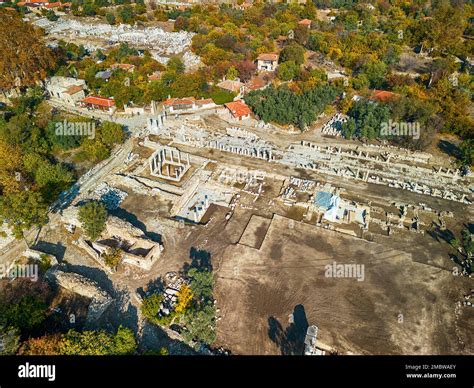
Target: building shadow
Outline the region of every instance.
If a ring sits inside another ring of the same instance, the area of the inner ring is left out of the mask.
[[[303,355],[305,346],[304,342],[307,330],[309,325],[303,305],[300,304],[295,306],[293,313],[293,321],[284,330],[281,323],[276,318],[272,316],[268,318],[268,335],[271,341],[275,343],[279,348],[282,355]]]
[[[67,264],[66,268],[66,272],[73,272],[95,281],[101,288],[108,292],[111,296],[115,298],[116,290],[113,284],[108,275],[104,270],[97,268],[81,265],[77,265]]]
[[[144,234],[153,241],[157,243],[162,243],[162,237],[159,233],[151,232],[147,231],[147,228],[145,224],[137,218],[135,214],[131,213],[124,209],[119,207],[119,208],[108,211],[112,215],[127,221],[135,227],[143,231]]]
[[[61,244],[63,243],[52,243],[40,240],[30,248],[55,256],[57,258],[58,262],[62,261],[64,257],[66,249],[67,248]]]

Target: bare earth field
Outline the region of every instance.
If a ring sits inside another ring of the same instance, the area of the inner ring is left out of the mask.
[[[466,348],[461,341],[471,344],[467,320],[473,318],[473,312],[463,309],[460,319],[455,313],[455,302],[461,299],[463,291],[467,290],[469,279],[454,278],[448,269],[417,263],[412,255],[396,249],[396,243],[383,244],[366,241],[301,223],[288,223],[288,219],[275,215],[260,251],[240,244],[230,246],[225,250],[216,273],[216,292],[221,319],[218,325],[218,343],[238,354],[301,354],[303,341],[307,326],[315,324],[319,327],[318,339],[325,345],[342,354],[429,354],[472,353],[473,349]],[[365,264],[365,280],[359,282],[355,278],[325,278],[325,265],[335,262]],[[433,256],[445,257],[437,242],[428,253]],[[455,320],[460,320],[459,329]]]

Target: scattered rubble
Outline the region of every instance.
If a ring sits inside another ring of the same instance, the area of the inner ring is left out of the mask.
[[[155,56],[160,55],[171,56],[184,52],[190,47],[192,38],[194,34],[186,31],[174,32],[167,32],[160,28],[154,27],[139,28],[139,27],[121,24],[116,26],[103,23],[86,23],[78,20],[61,18],[55,22],[51,22],[44,18],[34,21],[36,25],[45,29],[48,34],[55,37],[71,40],[78,38],[84,38],[89,39],[94,38],[104,43],[102,47],[97,43],[91,43],[95,48],[103,48],[115,43],[128,43],[138,47],[149,48]],[[190,65],[197,62],[197,59],[191,54],[182,59]]]
[[[105,205],[108,210],[114,210],[118,208],[123,200],[127,197],[127,193],[116,188],[109,186],[106,182],[102,182],[102,183],[98,185],[93,194],[92,199],[96,199],[100,201]]]

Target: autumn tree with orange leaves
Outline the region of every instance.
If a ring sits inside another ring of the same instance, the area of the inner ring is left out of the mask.
[[[21,88],[35,85],[37,81],[44,79],[47,75],[48,70],[52,69],[55,65],[56,60],[53,51],[46,46],[43,40],[43,33],[38,29],[27,22],[23,21],[19,14],[10,11],[0,10],[0,49],[2,54],[0,58],[0,91],[7,91],[13,88]]]
[[[175,308],[176,313],[181,313],[185,311],[191,304],[194,295],[190,287],[186,285],[183,285],[180,290],[177,296],[178,296],[178,302]]]

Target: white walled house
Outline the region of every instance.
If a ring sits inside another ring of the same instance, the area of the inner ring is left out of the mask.
[[[272,72],[275,71],[278,65],[278,54],[270,53],[263,53],[265,54],[260,54],[257,58],[257,70],[260,71],[268,71]]]
[[[77,105],[81,100],[85,98],[85,91],[86,85],[85,80],[77,79],[69,77],[53,76],[47,80],[45,86],[50,98],[67,104],[73,106]]]

